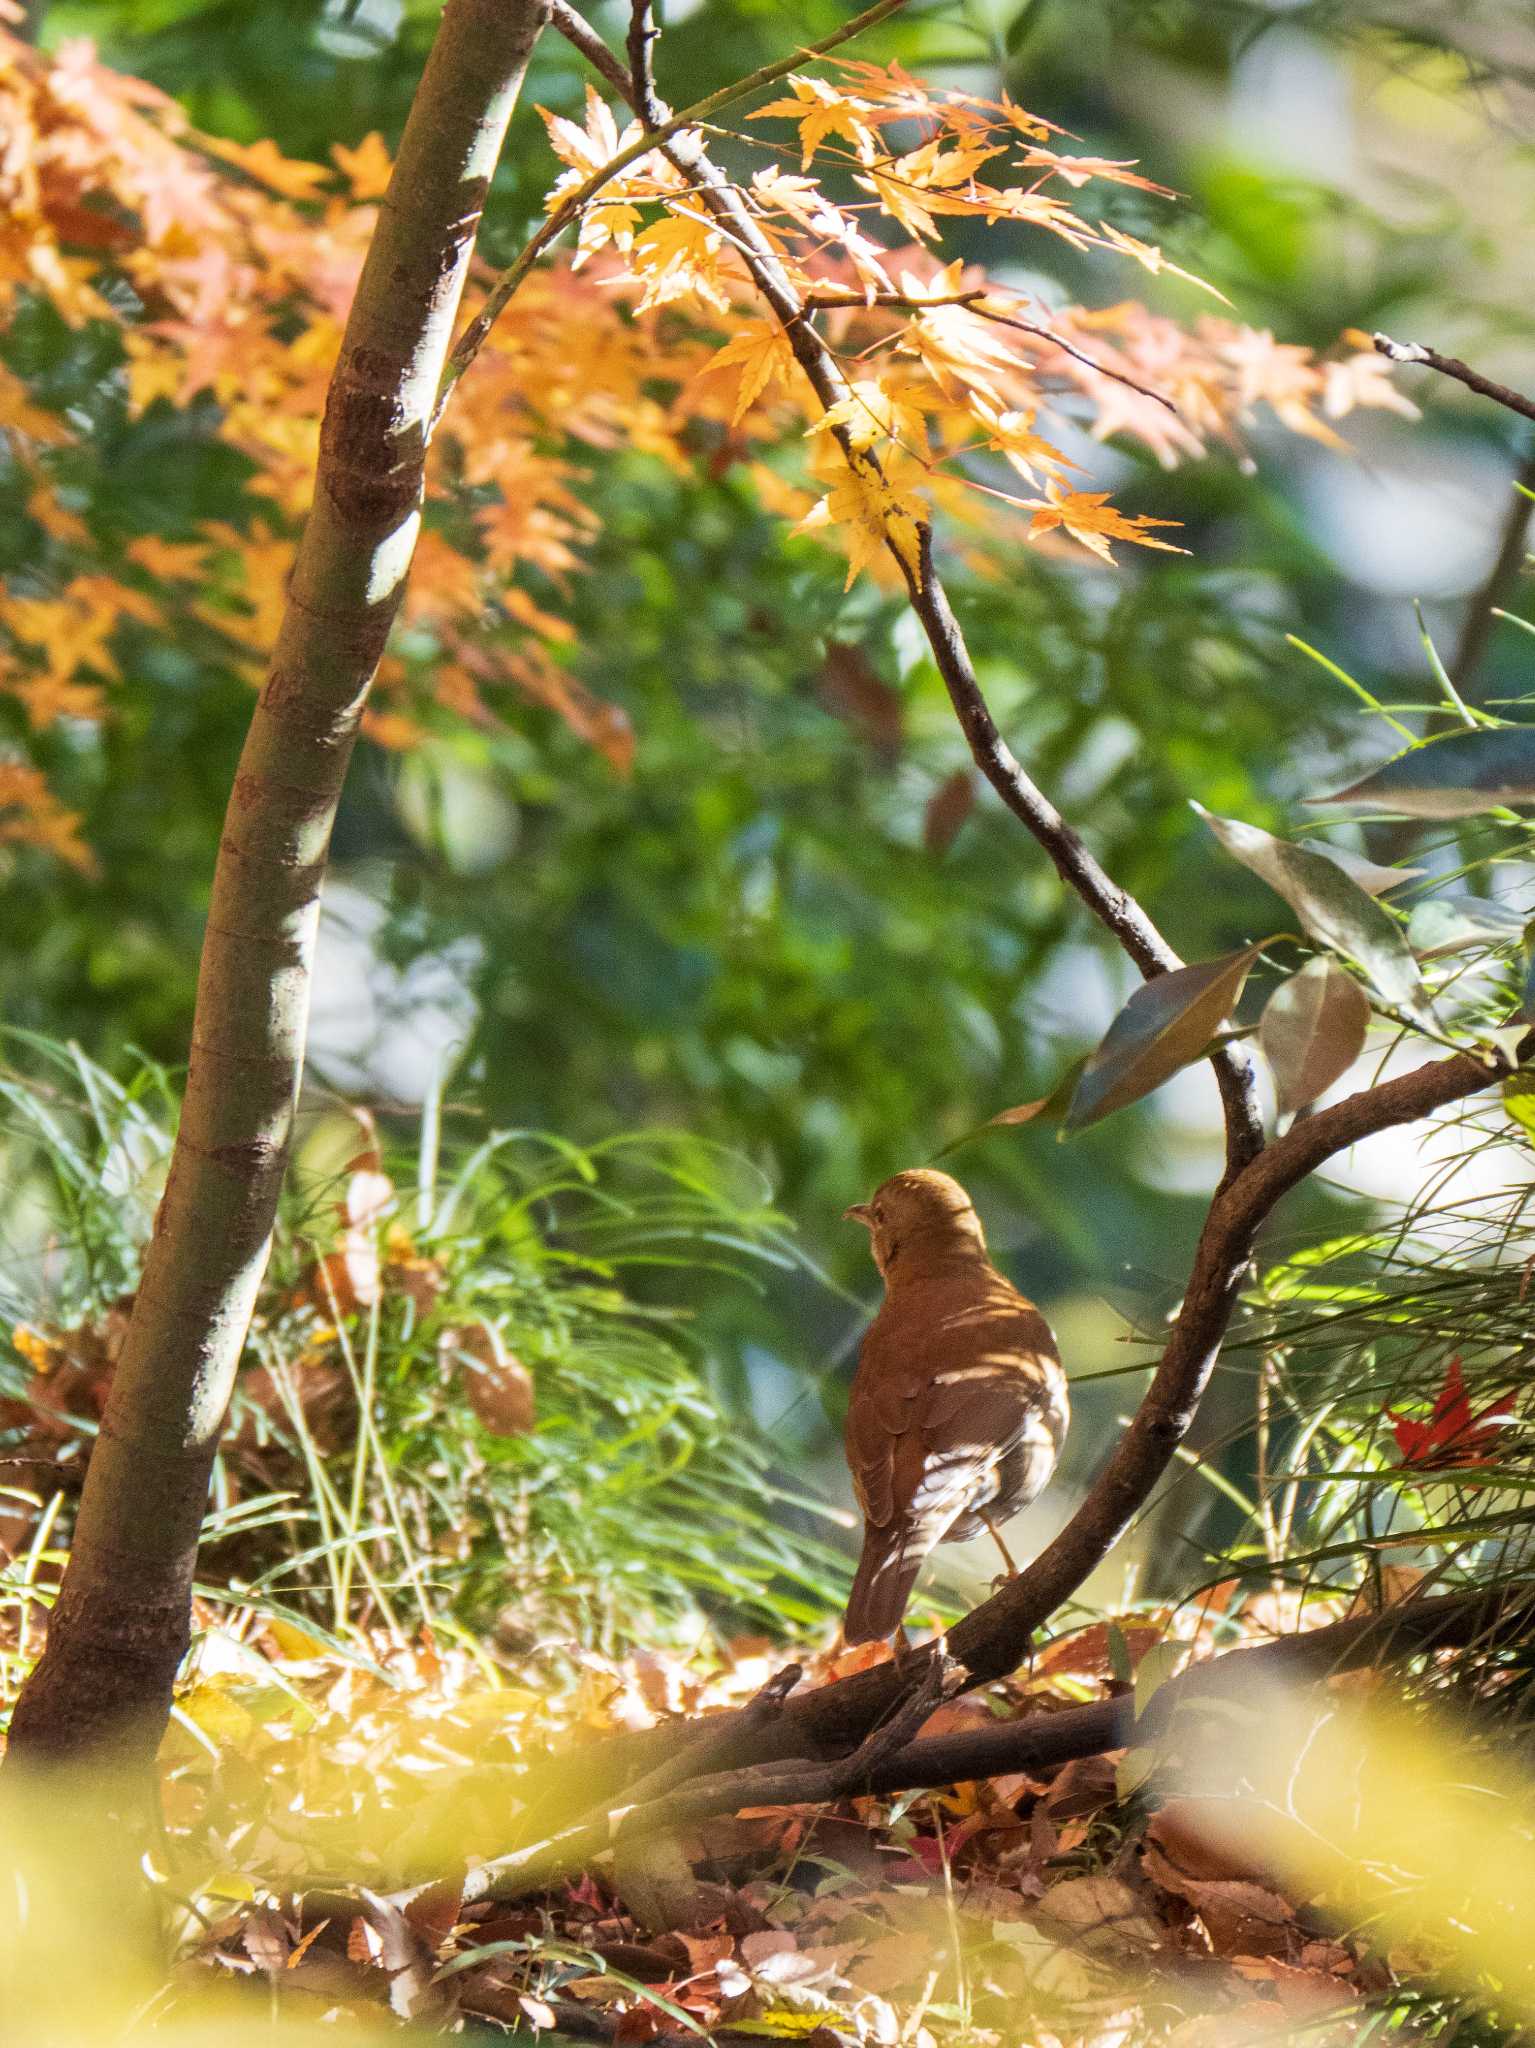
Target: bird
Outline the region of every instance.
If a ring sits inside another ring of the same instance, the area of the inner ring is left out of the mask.
[[[844,1448],[866,1530],[842,1632],[846,1646],[890,1638],[899,1630],[916,1577],[936,1545],[991,1532],[1011,1577],[1016,1571],[998,1526],[1037,1496],[1053,1472],[1070,1421],[1067,1385],[1053,1333],[1041,1312],[990,1263],[980,1220],[964,1187],[942,1171],[914,1168],[887,1179],[868,1202],[850,1206],[845,1218],[866,1224],[886,1293],[862,1345],[847,1412]]]

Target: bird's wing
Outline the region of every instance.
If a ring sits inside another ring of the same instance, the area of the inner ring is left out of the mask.
[[[988,1470],[1031,1435],[1049,1436],[1057,1446],[1065,1430],[1065,1382],[1053,1336],[1043,1316],[998,1273],[979,1293],[968,1279],[959,1299],[947,1302],[935,1294],[920,1325],[906,1312],[894,1317],[883,1308],[865,1337],[848,1413],[846,1451],[858,1499],[868,1522],[884,1528],[907,1503],[912,1521],[934,1543],[971,1502],[978,1469]]]
[[[1005,1296],[996,1290],[986,1299],[956,1308],[939,1321],[931,1347],[938,1355],[922,1408],[925,1435],[935,1451],[946,1450],[963,1438],[1005,1450],[1023,1435],[1037,1431],[1042,1418],[1053,1435],[1065,1434],[1065,1380],[1052,1331],[1040,1312],[1008,1286]]]
[[[866,1333],[850,1398],[845,1435],[846,1455],[858,1500],[867,1522],[881,1528],[893,1522],[906,1495],[897,1486],[897,1455],[900,1446],[912,1437],[916,1422],[916,1406],[924,1381],[912,1352],[908,1337],[883,1308]]]

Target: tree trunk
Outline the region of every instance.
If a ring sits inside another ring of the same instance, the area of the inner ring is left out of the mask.
[[[327,400],[313,506],[297,553],[285,615],[229,799],[203,948],[187,1085],[179,1131],[127,1338],[83,1491],[72,1553],[48,1631],[46,1654],[21,1692],[7,1756],[27,1763],[107,1755],[118,1764],[147,1765],[165,1728],[175,1673],[188,1645],[191,1585],[211,1466],[269,1245],[301,1077],[319,896],[335,812],[367,692],[401,598],[419,526],[427,439],[477,226],[546,0],[448,0],[363,270]]]

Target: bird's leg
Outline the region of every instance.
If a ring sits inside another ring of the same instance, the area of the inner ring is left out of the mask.
[[[995,1543],[1002,1557],[1005,1569],[1003,1574],[992,1582],[994,1590],[1019,1575],[1019,1570],[1011,1556],[996,1525],[983,1510],[978,1510],[979,1516]]]
[[[1019,1577],[1019,1570],[1010,1555],[998,1529],[984,1511],[977,1511],[1001,1554],[1006,1567],[1006,1572],[991,1582],[993,1591],[999,1590],[1013,1579]],[[1025,1660],[1032,1677],[1034,1651],[1032,1633]]]

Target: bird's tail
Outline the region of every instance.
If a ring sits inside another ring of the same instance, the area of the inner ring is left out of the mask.
[[[926,1547],[902,1541],[907,1534],[898,1524],[885,1530],[867,1526],[862,1553],[849,1598],[843,1629],[843,1642],[849,1646],[891,1637],[901,1624],[912,1589],[926,1555]]]

